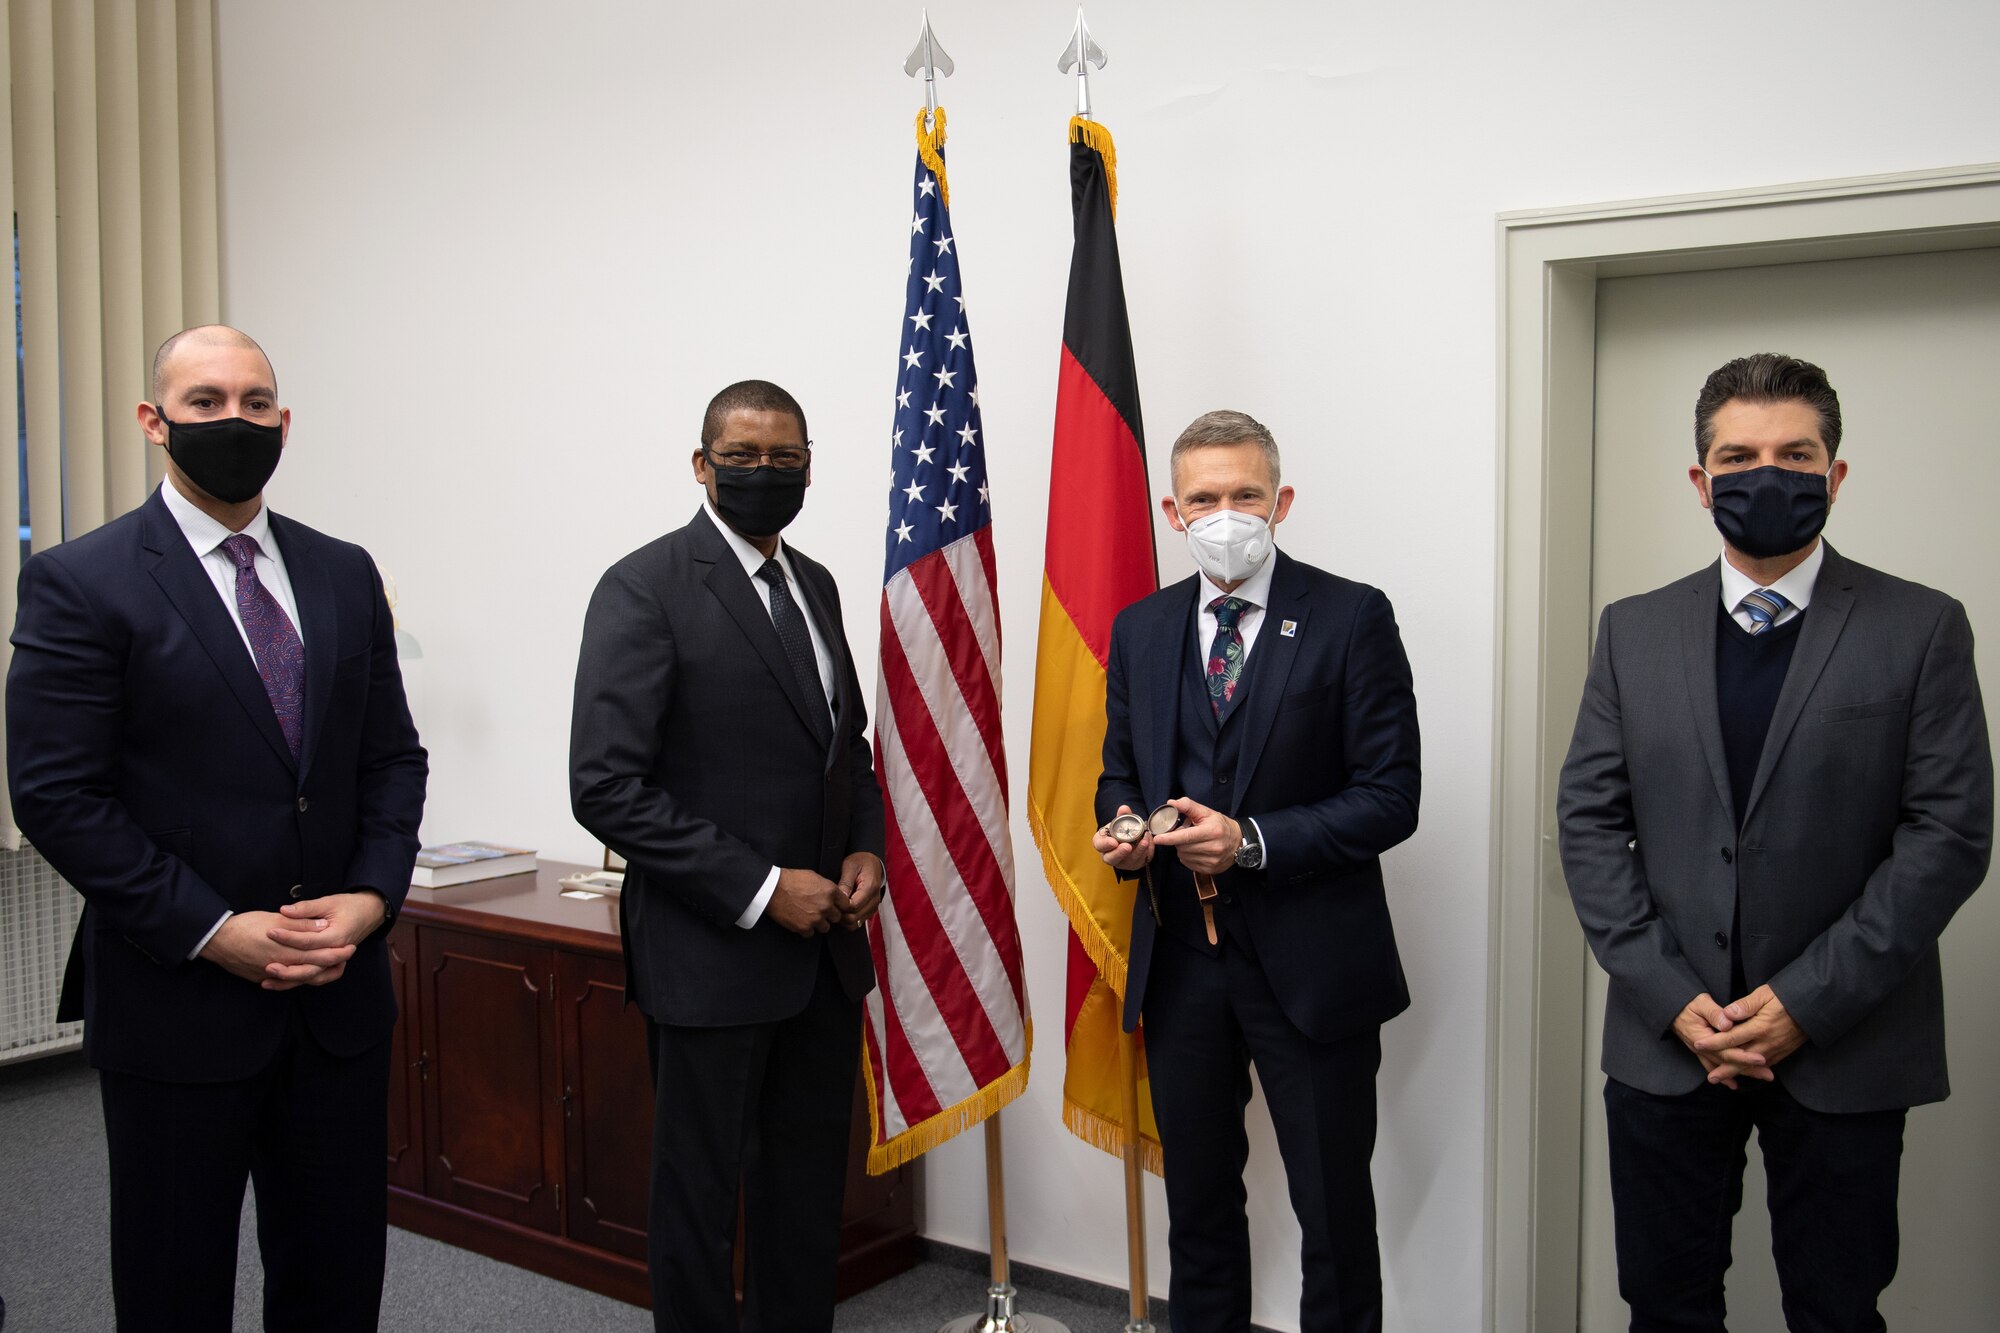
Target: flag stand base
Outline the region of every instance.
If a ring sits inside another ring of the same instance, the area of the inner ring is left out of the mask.
[[[999,1115],[995,1113],[984,1121],[990,1237],[990,1277],[985,1313],[965,1316],[942,1325],[937,1333],[1071,1333],[1065,1324],[1046,1316],[1018,1313],[1013,1309],[1016,1291],[1009,1281],[1004,1198],[1004,1176]]]
[[[988,1287],[986,1311],[982,1314],[969,1315],[948,1322],[939,1328],[938,1333],[1071,1333],[1066,1325],[1047,1316],[1014,1312],[1015,1290],[1010,1284]]]

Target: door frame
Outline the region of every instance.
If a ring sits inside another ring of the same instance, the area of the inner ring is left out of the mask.
[[[1572,1333],[1578,1316],[1586,947],[1571,908],[1556,846],[1555,785],[1586,674],[1591,628],[1590,576],[1596,284],[1600,278],[2000,246],[2000,162],[1981,165],[1500,215],[1497,222],[1500,333],[1495,742],[1491,815],[1487,1106],[1487,1327],[1505,1333]]]

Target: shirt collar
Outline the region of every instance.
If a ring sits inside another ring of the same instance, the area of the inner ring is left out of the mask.
[[[704,508],[711,520],[741,564],[747,576],[756,579],[766,557],[751,543],[722,520],[712,504],[704,500]],[[788,581],[795,581],[795,575],[784,544],[780,537],[776,557],[784,570]]]
[[[1215,598],[1227,596],[1236,598],[1259,609],[1268,607],[1277,555],[1276,547],[1258,570],[1233,591],[1226,593],[1203,571],[1199,575],[1197,611],[1204,613]]]
[[[1772,584],[1759,585],[1732,564],[1725,553],[1721,561],[1721,590],[1725,610],[1733,612],[1748,592],[1765,586],[1783,596],[1790,605],[1803,611],[1810,603],[1826,550],[1825,543],[1822,539],[1816,542],[1811,553],[1793,569]]]
[[[165,505],[198,558],[205,558],[234,533],[183,496],[170,480],[163,480],[159,488]],[[267,506],[260,504],[256,514],[241,530],[242,534],[251,537],[266,558],[275,558],[276,554],[269,535],[269,512]]]

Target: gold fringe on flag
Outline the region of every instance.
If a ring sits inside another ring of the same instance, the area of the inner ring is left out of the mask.
[[[1127,1130],[1120,1123],[1098,1114],[1065,1097],[1062,1116],[1066,1128],[1085,1143],[1113,1156],[1121,1156],[1127,1141]],[[1163,1149],[1159,1143],[1140,1133],[1137,1140],[1140,1163],[1143,1169],[1157,1176],[1164,1177]]]
[[[1085,144],[1098,152],[1104,164],[1109,192],[1109,204],[1113,218],[1116,219],[1117,195],[1116,152],[1109,129],[1098,122],[1078,116],[1070,119],[1070,142]]]
[[[867,1086],[870,1123],[870,1146],[866,1166],[869,1175],[882,1175],[948,1141],[965,1130],[984,1121],[1021,1095],[1027,1087],[1033,1043],[1033,1020],[1026,1024],[1024,1057],[1019,1064],[966,1099],[913,1126],[886,1143],[876,1143],[882,1133],[880,1118],[881,1097],[871,1062],[863,1055],[862,1070]]]
[[[1089,904],[1054,851],[1055,841],[1031,795],[1028,813],[1031,835],[1043,859],[1045,876],[1079,940],[1100,976],[1122,1002],[1125,993],[1129,967],[1127,956],[1105,933],[1094,918]]]
[[[934,112],[934,124],[926,125],[933,114],[927,110],[918,110],[915,120],[916,138],[919,156],[926,168],[932,171],[938,181],[941,201],[948,208],[950,203],[946,169],[941,152],[946,140],[946,112],[940,105]]]

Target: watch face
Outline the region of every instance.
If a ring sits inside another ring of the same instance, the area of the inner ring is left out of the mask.
[[[1251,869],[1261,868],[1263,861],[1263,849],[1261,844],[1252,843],[1247,840],[1237,849],[1236,862],[1240,867]]]

